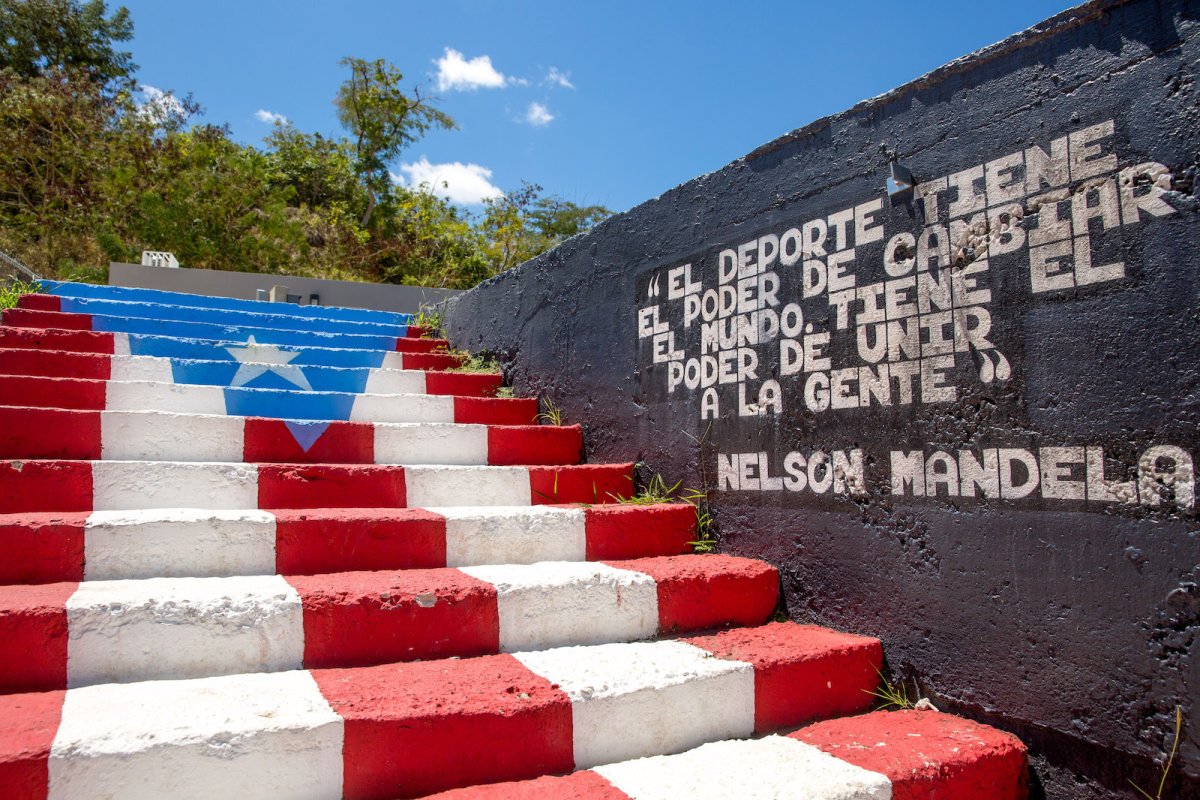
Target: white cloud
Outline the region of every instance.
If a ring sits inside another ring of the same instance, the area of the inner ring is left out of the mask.
[[[553,85],[568,89],[574,89],[576,88],[569,78],[569,73],[563,73],[555,67],[550,67],[543,82],[547,84]]]
[[[493,68],[489,55],[481,55],[467,60],[462,53],[446,46],[443,56],[433,62],[438,66],[437,83],[438,91],[456,90],[460,91],[484,88],[502,88],[513,80]]]
[[[504,192],[491,182],[492,170],[477,164],[456,162],[432,164],[423,156],[418,162],[400,164],[402,175],[391,174],[398,183],[415,188],[425,186],[434,194],[461,205],[479,205],[485,200],[501,196]]]
[[[174,118],[180,118],[186,116],[186,110],[184,106],[175,96],[173,92],[165,91],[150,85],[143,84],[138,87],[143,99],[140,105],[140,113],[145,117],[157,123],[164,123]]]
[[[255,112],[255,116],[259,121],[273,125],[276,124],[287,125],[289,121],[284,115],[263,109],[260,109]]]
[[[535,101],[530,103],[525,116],[525,121],[531,125],[536,126],[544,126],[550,123],[555,117],[546,106]]]

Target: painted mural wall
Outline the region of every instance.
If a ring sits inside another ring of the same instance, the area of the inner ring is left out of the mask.
[[[1195,485],[1200,446],[1200,198],[1200,102],[1194,84],[1200,60],[1200,2],[1136,2],[1086,5],[871,101],[793,132],[714,173],[684,185],[451,302],[448,331],[456,346],[500,352],[521,389],[543,389],[587,428],[594,458],[642,458],[653,471],[708,491],[726,551],[768,558],[782,568],[790,616],[882,637],[895,672],[913,677],[936,704],[1014,730],[1031,744],[1046,797],[1128,797],[1130,777],[1148,783],[1181,703],[1187,719],[1179,774],[1200,797],[1200,536]]]

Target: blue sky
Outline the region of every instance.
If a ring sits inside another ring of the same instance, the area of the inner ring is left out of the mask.
[[[459,130],[433,133],[402,155],[393,172],[406,180],[449,180],[451,198],[469,205],[490,192],[514,189],[525,179],[569,200],[623,210],[725,164],[777,136],[901,84],[1068,7],[1066,2],[965,3],[960,0],[921,0],[917,2],[709,2],[603,0],[597,3],[478,0],[316,2],[312,0],[124,0],[135,22],[134,56],[143,85],[192,94],[206,108],[206,122],[228,123],[238,140],[257,143],[270,131],[269,114],[281,115],[305,131],[339,132],[331,101],[346,72],[337,63],[343,56],[389,59],[411,80],[441,98],[440,107],[459,122]]]

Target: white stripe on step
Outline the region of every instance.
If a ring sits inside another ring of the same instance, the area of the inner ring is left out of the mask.
[[[528,564],[544,561],[583,561],[586,557],[586,521],[583,509],[554,508],[546,506],[512,507],[495,506],[472,508],[451,507],[430,509],[446,518],[446,565],[452,567],[493,564]]]
[[[891,800],[891,782],[883,775],[862,769],[827,754],[815,747],[786,737],[770,736],[759,740],[733,740],[709,743],[679,755],[651,757],[598,767],[593,770],[626,794],[638,800],[724,800],[735,797],[744,800]]]
[[[126,510],[144,508],[250,509],[258,507],[258,468],[256,464],[125,461],[92,461],[93,493],[93,510]]]
[[[496,590],[499,616],[500,645],[501,651],[538,650],[553,646],[583,645],[650,638],[658,632],[658,613],[657,585],[650,576],[597,563],[542,562],[529,567],[506,564],[462,568],[462,572],[492,584]]]
[[[185,451],[189,461],[241,462],[244,457],[245,418],[219,415],[184,415],[173,413],[107,411],[101,414],[102,458],[108,460],[168,460],[179,458],[181,451]]]
[[[270,575],[276,571],[276,522],[273,513],[257,510],[156,509],[152,510],[98,511],[89,515],[85,528],[85,580],[189,576]]]
[[[203,679],[103,685],[68,691],[49,759],[49,800],[69,800],[118,796],[125,800],[212,800],[217,797],[244,800],[278,800],[282,798],[341,798],[343,773],[343,721],[332,709],[308,672],[298,671],[280,674],[252,674]]]
[[[486,465],[488,461],[488,430],[486,425],[464,425],[449,423],[380,423],[374,429],[374,450],[375,464],[395,464]]]
[[[279,575],[216,578],[154,578],[142,580],[84,581],[66,602],[69,635],[67,669],[69,687],[97,684],[299,669],[303,666],[304,642],[303,612],[299,593]]]
[[[570,697],[572,704],[574,758],[577,770],[651,754],[680,752],[715,738],[744,738],[753,732],[755,719],[753,666],[748,663],[719,659],[696,647],[676,640],[577,647],[514,654],[527,668],[556,684]]]
[[[519,467],[436,466],[419,466],[404,469],[408,507],[454,506],[528,506],[532,504],[528,470]]]

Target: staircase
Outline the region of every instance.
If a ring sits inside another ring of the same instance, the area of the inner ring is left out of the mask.
[[[1022,798],[1025,794],[1025,748],[1009,735],[935,711],[871,711],[882,665],[882,643],[872,638],[771,619],[777,604],[779,574],[761,560],[691,553],[696,515],[689,504],[619,504],[634,493],[632,464],[581,464],[581,428],[536,424],[537,400],[495,397],[500,375],[454,372],[461,358],[398,314],[50,282],[3,314],[0,349],[0,798],[410,798],[439,793],[448,798]]]

